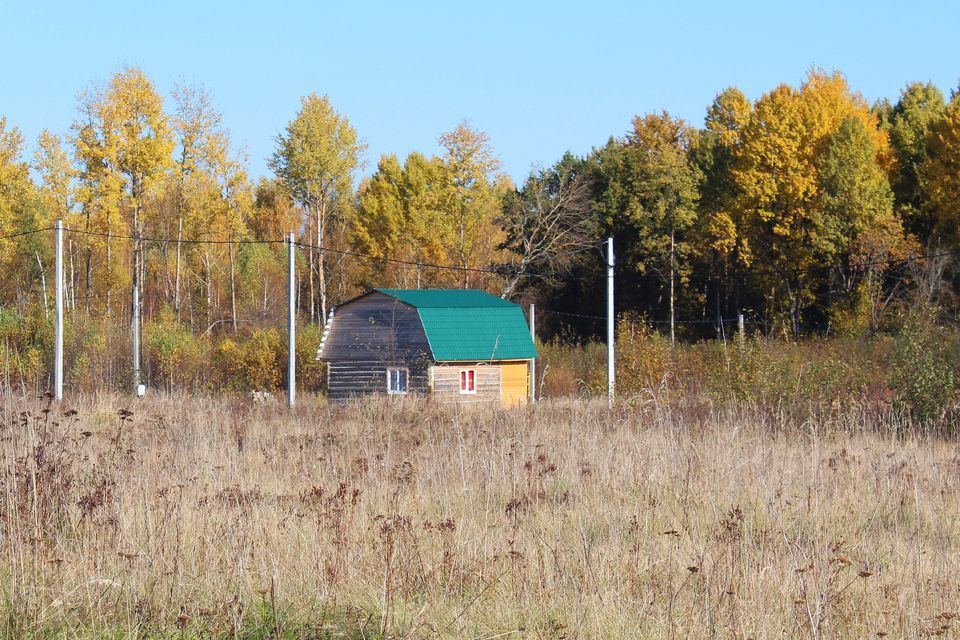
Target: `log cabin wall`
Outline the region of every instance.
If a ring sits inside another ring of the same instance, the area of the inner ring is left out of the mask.
[[[377,359],[373,360],[338,360],[329,362],[327,371],[328,399],[335,402],[376,394],[387,394],[387,386],[386,371],[388,367],[400,367],[408,369],[408,393],[428,394],[430,390],[429,381],[429,361],[422,360],[414,363],[391,363]]]
[[[377,393],[387,393],[386,369],[392,367],[408,368],[408,393],[428,393],[431,352],[419,315],[416,309],[382,293],[374,292],[347,303],[337,308],[320,358],[328,363],[327,379],[329,399],[336,401]]]

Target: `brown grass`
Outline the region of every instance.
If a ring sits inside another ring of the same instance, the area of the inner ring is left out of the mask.
[[[960,603],[960,459],[955,442],[930,435],[902,436],[905,426],[854,411],[797,424],[762,411],[647,405],[609,412],[602,403],[551,401],[529,412],[444,407],[405,401],[331,407],[309,400],[292,414],[278,406],[259,407],[237,398],[153,397],[141,402],[101,394],[47,409],[48,401],[6,397],[0,427],[3,482],[0,503],[0,622],[3,637],[265,637],[554,638],[893,638],[955,634]]]

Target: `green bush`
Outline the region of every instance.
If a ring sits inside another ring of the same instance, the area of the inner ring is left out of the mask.
[[[920,314],[906,319],[895,339],[891,361],[892,369],[889,386],[897,395],[898,404],[909,412],[914,419],[927,424],[941,420],[956,400],[957,388],[954,371],[948,356],[948,336]]]
[[[52,367],[54,334],[53,323],[45,317],[41,307],[37,306],[30,309],[23,315],[13,308],[5,307],[0,308],[0,364],[9,384],[40,384],[41,378],[45,378]]]
[[[190,330],[189,326],[177,322],[171,309],[165,307],[156,318],[145,325],[143,331],[143,344],[147,370],[151,372],[155,366],[161,380],[172,391],[177,384],[182,385],[196,386],[201,376],[205,352],[202,338],[197,338]]]
[[[325,364],[317,361],[316,357],[323,329],[318,325],[314,324],[308,324],[298,330],[296,340],[297,384],[298,388],[314,392],[324,391],[326,387],[326,371]],[[283,379],[286,385],[286,374]]]

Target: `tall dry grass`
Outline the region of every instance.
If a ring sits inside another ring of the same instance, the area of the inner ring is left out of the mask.
[[[933,434],[911,435],[896,421],[847,408],[804,423],[774,412],[690,405],[680,410],[652,402],[610,412],[598,402],[551,401],[526,412],[379,401],[338,408],[309,402],[292,412],[235,398],[154,397],[137,403],[108,394],[63,404],[6,396],[0,418],[0,554],[0,625],[3,637],[486,638],[894,638],[953,634],[960,605],[960,458],[955,442]]]

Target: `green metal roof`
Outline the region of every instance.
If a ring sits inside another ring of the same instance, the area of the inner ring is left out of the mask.
[[[393,289],[381,288],[376,290],[414,307],[421,308],[519,308],[516,304],[477,289]]]
[[[377,290],[417,309],[435,360],[440,361],[478,361],[524,359],[535,358],[537,353],[521,308],[515,304],[479,290],[461,289],[421,289],[417,290],[377,289]]]

